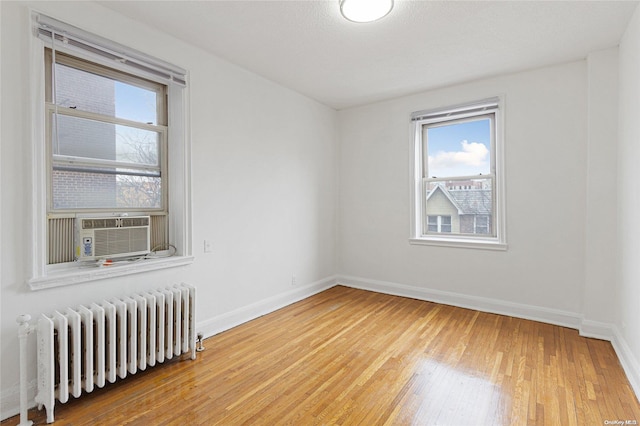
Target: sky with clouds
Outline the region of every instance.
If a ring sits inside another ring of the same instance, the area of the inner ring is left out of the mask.
[[[428,154],[428,177],[472,176],[481,174],[485,175],[490,173],[490,119],[485,119],[428,128],[426,133]]]

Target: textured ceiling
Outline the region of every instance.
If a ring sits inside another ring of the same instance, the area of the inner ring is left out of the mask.
[[[337,109],[363,104],[484,77],[585,58],[589,52],[617,45],[637,4],[633,1],[420,1],[396,0],[394,9],[387,17],[374,23],[358,24],[347,21],[339,15],[338,0],[236,1],[102,1],[102,5],[156,28]]]

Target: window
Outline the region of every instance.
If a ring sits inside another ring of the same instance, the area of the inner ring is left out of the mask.
[[[495,98],[464,105],[436,110],[416,112],[412,116],[414,127],[414,169],[411,243],[430,244],[505,249],[504,220],[504,201],[501,136],[500,99]]]
[[[429,215],[427,218],[428,233],[451,233],[451,216],[437,216]]]
[[[487,215],[474,215],[474,234],[490,234],[490,220],[491,216]]]
[[[38,13],[32,13],[38,43],[33,44],[34,71],[32,82],[39,106],[34,107],[33,169],[35,192],[33,211],[33,247],[31,289],[38,289],[187,264],[191,262],[189,155],[186,109],[186,71],[160,60]],[[75,262],[75,227],[81,217],[140,215],[150,216],[150,249],[159,253],[143,262],[125,262],[107,271],[98,271]]]
[[[167,133],[165,100],[166,86],[58,52],[45,49],[45,68],[47,144],[51,166],[48,176],[50,180],[49,214],[86,212],[103,213],[135,211],[147,214],[166,213],[166,181],[167,177],[166,158]]]

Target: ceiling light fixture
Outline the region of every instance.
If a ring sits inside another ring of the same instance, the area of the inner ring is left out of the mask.
[[[394,4],[393,0],[340,0],[340,10],[343,16],[348,20],[359,23],[363,23],[375,21],[384,17],[392,10]]]

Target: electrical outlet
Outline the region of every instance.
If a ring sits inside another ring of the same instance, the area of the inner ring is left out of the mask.
[[[291,281],[291,285],[294,286],[298,285],[297,284],[297,279],[295,275],[292,275]]]
[[[213,245],[211,241],[209,240],[204,240],[204,252],[207,253],[211,253],[213,250]]]

